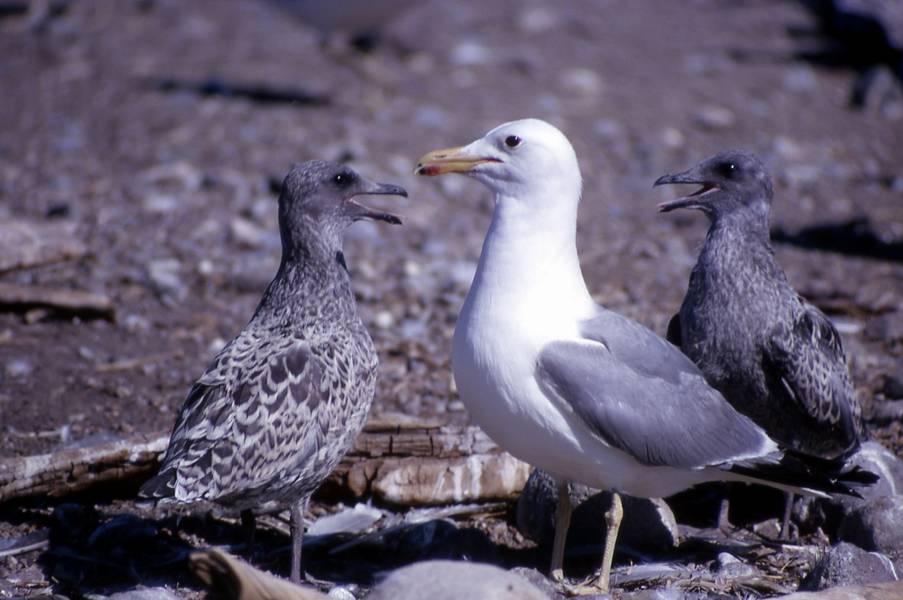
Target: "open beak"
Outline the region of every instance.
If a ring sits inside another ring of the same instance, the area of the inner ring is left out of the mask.
[[[680,184],[697,184],[702,186],[700,189],[688,195],[669,201],[661,203],[657,206],[660,212],[669,212],[676,209],[685,208],[703,208],[705,200],[704,197],[711,193],[717,193],[720,189],[717,185],[711,182],[707,181],[697,173],[696,167],[681,173],[665,175],[657,179],[654,184],[654,188],[661,185]]]
[[[402,221],[400,217],[394,214],[377,210],[364,205],[354,199],[355,197],[363,195],[393,195],[407,197],[408,195],[407,191],[402,187],[392,184],[368,182],[368,180],[362,190],[357,192],[348,202],[354,209],[353,215],[356,220],[363,219],[367,219],[383,221],[388,223],[400,225]]]
[[[469,156],[465,150],[469,147],[465,146],[437,150],[427,153],[420,158],[415,169],[415,174],[426,176],[436,176],[448,173],[467,173],[480,164],[503,162],[499,159],[491,157],[479,157]]]

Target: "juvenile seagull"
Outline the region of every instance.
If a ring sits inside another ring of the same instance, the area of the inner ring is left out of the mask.
[[[770,243],[769,224],[773,189],[771,180],[763,164],[752,154],[739,151],[721,152],[684,172],[659,178],[655,184],[701,184],[699,192],[658,205],[662,213],[685,207],[705,212],[711,224],[679,313],[671,319],[667,337],[695,362],[709,381],[737,409],[761,426],[773,439],[794,450],[816,457],[840,462],[858,449],[863,435],[860,406],[851,384],[840,336],[826,316],[796,293],[775,259]],[[790,512],[785,512],[785,536]]]
[[[371,340],[357,313],[342,247],[343,231],[356,220],[371,219],[400,224],[399,217],[366,207],[355,200],[356,196],[377,194],[408,195],[400,186],[372,183],[348,167],[323,161],[312,161],[294,167],[284,180],[278,208],[283,257],[277,274],[267,288],[251,320],[239,334],[224,347],[190,391],[178,417],[159,474],[141,486],[141,496],[177,503],[211,501],[241,512],[243,521],[253,533],[254,514],[291,508],[292,559],[291,581],[299,582],[303,515],[309,498],[340,461],[361,430],[373,399],[376,381],[377,357]]]
[[[821,475],[784,457],[763,430],[733,408],[707,383],[698,368],[679,350],[639,324],[594,303],[583,280],[576,249],[576,226],[582,179],[574,150],[562,132],[544,121],[529,119],[503,124],[467,146],[431,152],[421,158],[416,172],[429,176],[459,172],[477,179],[495,193],[495,209],[471,289],[458,319],[453,341],[453,369],[460,396],[473,418],[502,448],[557,477],[559,499],[551,567],[554,578],[561,580],[564,543],[571,510],[567,486],[569,480],[614,491],[612,508],[606,515],[608,532],[597,589],[607,590],[613,550],[622,510],[618,492],[643,497],[664,497],[705,481],[758,481],[780,488],[813,492],[850,490],[844,483]]]

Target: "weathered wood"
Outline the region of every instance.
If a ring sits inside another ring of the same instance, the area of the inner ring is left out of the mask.
[[[5,283],[0,283],[0,308],[24,311],[34,309],[50,309],[62,313],[86,316],[95,316],[113,320],[115,312],[112,302],[107,296],[83,291],[47,287],[31,285],[20,285]]]
[[[523,486],[529,473],[527,466],[502,451],[477,427],[443,427],[427,423],[402,423],[371,422],[365,427],[354,448],[331,476],[331,482],[359,497],[371,494],[379,500],[404,505],[427,505],[492,500],[506,500],[515,496]],[[43,455],[0,460],[0,503],[27,496],[46,495],[57,497],[88,489],[100,483],[152,473],[156,469],[168,442],[168,436],[159,434],[141,436],[117,442]]]
[[[145,472],[149,473],[157,467],[160,455],[166,448],[168,436],[142,436],[107,444],[64,450],[55,453],[35,456],[10,458],[0,461],[0,503],[19,498],[40,495],[58,497],[88,489],[102,483],[135,476]]]

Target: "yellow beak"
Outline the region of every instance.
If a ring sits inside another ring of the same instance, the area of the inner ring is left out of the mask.
[[[450,173],[465,173],[471,170],[477,165],[492,162],[501,162],[497,159],[485,157],[481,158],[469,157],[462,154],[463,146],[432,151],[422,156],[418,161],[415,173],[419,175],[434,176]]]

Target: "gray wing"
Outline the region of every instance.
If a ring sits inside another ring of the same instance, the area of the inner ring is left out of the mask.
[[[265,486],[280,473],[290,472],[299,464],[311,459],[318,449],[316,412],[324,399],[323,378],[324,369],[307,343],[299,340],[284,340],[282,349],[256,343],[250,333],[237,338],[224,349],[190,391],[177,419],[159,474],[142,486],[141,495],[158,498],[172,496],[181,501],[222,500],[234,495],[253,495],[255,489]]]
[[[844,454],[856,449],[862,436],[861,409],[851,383],[840,336],[826,316],[814,306],[803,302],[803,310],[789,329],[781,327],[771,333],[761,359],[771,393],[788,400],[812,420],[818,439],[812,442],[827,454]]]
[[[545,391],[565,402],[586,424],[606,442],[626,452],[645,465],[698,468],[761,456],[775,450],[774,444],[761,429],[731,407],[718,392],[707,385],[701,373],[680,351],[639,324],[605,310],[596,318],[584,324],[584,335],[598,343],[561,341],[548,344],[540,353],[537,368],[538,381]]]

